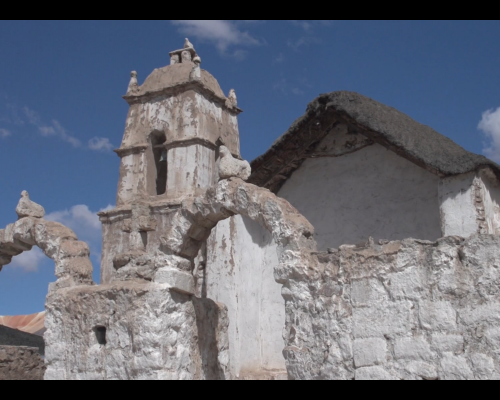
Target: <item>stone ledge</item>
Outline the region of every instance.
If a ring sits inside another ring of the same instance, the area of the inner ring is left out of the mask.
[[[183,294],[194,295],[195,291],[194,278],[191,274],[173,269],[166,267],[168,268],[161,268],[156,272],[154,280],[156,283],[169,285],[171,288],[170,290],[176,291]]]

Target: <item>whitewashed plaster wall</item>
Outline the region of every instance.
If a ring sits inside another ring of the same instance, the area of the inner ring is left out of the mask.
[[[207,297],[228,307],[229,325],[230,361],[233,376],[242,378],[277,373],[285,371],[285,363],[282,353],[284,346],[282,334],[285,323],[285,303],[281,295],[281,286],[274,281],[274,269],[278,264],[276,246],[270,233],[256,223],[245,217],[236,216],[218,223],[207,243],[207,262],[205,284]]]
[[[478,233],[489,234],[496,234],[500,233],[500,193],[499,184],[496,178],[489,173],[485,171],[479,173],[473,172],[465,174],[441,179],[439,186],[439,193],[443,236],[449,236],[454,235],[465,237]]]
[[[183,147],[176,147],[168,150],[167,161],[167,193],[173,197],[177,197],[184,194],[190,194],[194,189],[207,188],[217,183],[217,173],[215,155],[215,151],[199,144]]]
[[[442,223],[442,228],[443,236],[458,236],[467,237],[478,231],[478,224],[476,212],[473,182],[475,177],[475,172],[452,177],[442,178],[439,184],[439,193]]]
[[[344,244],[355,244],[367,241],[369,237],[392,240],[408,238],[435,240],[441,236],[440,218],[438,196],[438,178],[432,174],[377,144],[340,157],[308,159],[293,174],[277,195],[286,199],[302,213],[315,227],[315,238],[318,243],[318,248],[324,250]]]

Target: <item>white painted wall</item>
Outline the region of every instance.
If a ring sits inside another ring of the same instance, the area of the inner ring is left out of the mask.
[[[450,236],[455,235],[465,237],[478,232],[478,224],[475,203],[473,183],[475,176],[475,172],[441,179],[439,185],[439,194],[443,236]]]
[[[356,244],[367,241],[369,237],[392,240],[408,238],[435,240],[441,236],[440,218],[438,196],[438,178],[432,174],[377,144],[340,157],[309,159],[292,175],[279,192],[278,196],[285,198],[303,214],[315,227],[315,236],[320,250],[347,244]]]
[[[286,370],[282,354],[284,344],[282,333],[285,323],[285,303],[281,295],[281,286],[275,282],[273,274],[278,262],[275,244],[270,233],[256,223],[245,217],[236,216],[218,224],[207,243],[207,262],[206,277],[207,297],[213,300],[224,304],[228,307],[230,324],[229,329],[231,366],[233,375],[238,376],[263,373],[276,370]]]
[[[186,194],[192,194],[197,188],[207,188],[213,185],[217,182],[217,176],[215,155],[215,151],[199,144],[182,147],[178,147],[167,150],[167,195],[174,197]]]

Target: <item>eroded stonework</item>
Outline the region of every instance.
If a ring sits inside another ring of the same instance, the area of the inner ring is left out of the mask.
[[[500,237],[491,235],[477,235],[465,240],[458,237],[448,237],[435,242],[408,240],[378,244],[370,243],[365,247],[343,246],[338,250],[317,254],[317,269],[303,268],[301,274],[291,274],[283,290],[287,305],[286,348],[284,352],[290,379],[351,379],[404,380],[500,379],[497,334],[500,326],[499,295]]]
[[[35,381],[44,379],[45,368],[43,359],[38,352],[38,348],[24,347],[0,346],[0,381]]]
[[[485,158],[470,154],[436,132],[391,108],[354,93],[340,92],[320,96],[266,154],[251,164],[241,159],[237,116],[241,113],[234,88],[226,97],[214,77],[200,68],[201,59],[187,38],[183,48],[170,53],[170,66],[155,70],[140,86],[134,70],[125,97],[130,106],[121,147],[115,151],[121,160],[116,208],[98,213],[103,226],[101,285],[94,285],[88,246],[64,225],[44,220],[45,211],[24,192],[17,208],[19,220],[0,231],[0,267],[36,245],[55,261],[57,282],[51,285],[46,304],[46,380],[228,380],[232,379],[291,380],[500,380],[500,223],[500,168]],[[360,240],[362,245],[339,245]]]

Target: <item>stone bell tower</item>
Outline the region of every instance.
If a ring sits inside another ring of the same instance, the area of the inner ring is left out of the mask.
[[[218,146],[225,145],[236,158],[240,156],[238,124],[237,117],[241,110],[237,108],[236,99],[232,91],[228,99],[224,94],[215,78],[208,72],[200,68],[201,60],[190,42],[187,39],[184,48],[170,53],[170,65],[153,71],[140,87],[137,83],[137,75],[134,71],[127,93],[124,98],[130,105],[123,141],[120,148],[116,150],[121,159],[120,174],[117,199],[117,206],[129,204],[139,199],[153,201],[177,199],[187,195],[193,195],[200,189],[209,187],[217,182],[216,162]]]
[[[218,182],[219,147],[225,145],[235,158],[241,158],[237,117],[241,111],[238,107],[234,89],[226,97],[215,78],[208,72],[200,68],[201,60],[191,43],[186,39],[185,48],[170,52],[170,65],[153,71],[142,85],[138,85],[137,74],[134,70],[124,99],[130,104],[122,144],[116,151],[121,160],[116,209],[101,213],[100,218],[103,225],[102,283],[108,283],[116,278],[117,271],[134,254],[153,254],[159,249],[162,233],[171,223],[168,210],[177,208],[185,198],[197,195]]]

